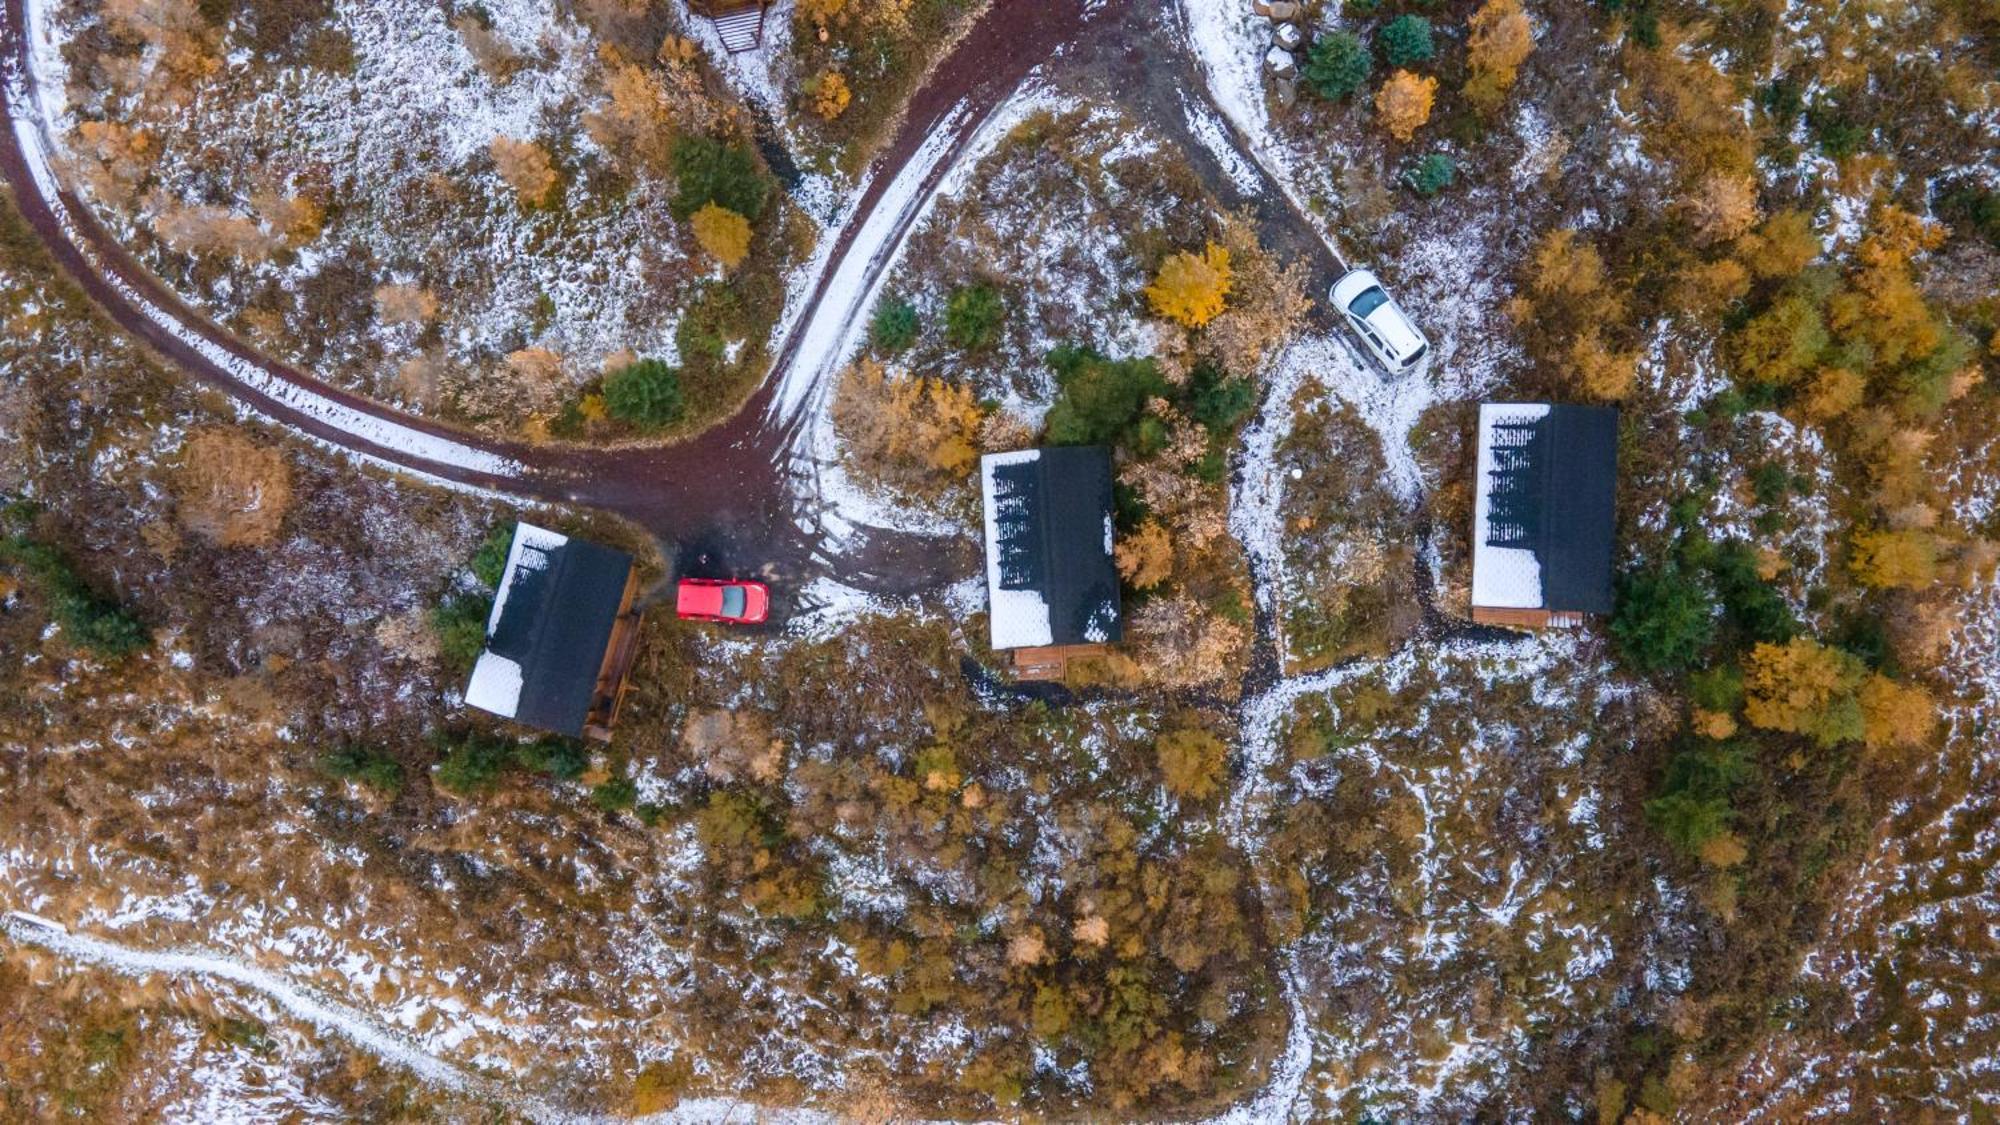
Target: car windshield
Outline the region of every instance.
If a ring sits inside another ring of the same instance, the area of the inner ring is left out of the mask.
[[[743,616],[746,603],[746,594],[744,588],[739,586],[726,586],[722,592],[722,602],[721,611],[724,616],[733,617]]]
[[[1427,345],[1420,345],[1403,361],[1405,366],[1412,366],[1418,363],[1427,352]]]
[[[1386,295],[1380,287],[1371,287],[1355,298],[1350,307],[1350,312],[1357,317],[1366,318],[1388,301]]]

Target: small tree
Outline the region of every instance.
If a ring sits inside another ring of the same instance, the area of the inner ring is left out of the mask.
[[[1155,743],[1155,751],[1163,782],[1171,793],[1179,797],[1205,801],[1219,791],[1228,748],[1215,734],[1199,728],[1185,728],[1162,734]]]
[[[1364,86],[1372,69],[1372,56],[1368,47],[1354,35],[1340,30],[1321,35],[1310,50],[1302,73],[1308,88],[1326,100],[1339,100],[1350,96]]]
[[[1199,256],[1185,250],[1170,255],[1162,265],[1153,284],[1144,292],[1155,313],[1189,327],[1201,327],[1223,312],[1232,282],[1229,252],[1211,241]]]
[[[1706,585],[1676,565],[1669,565],[1629,575],[1621,583],[1611,629],[1622,656],[1630,663],[1646,672],[1675,672],[1692,667],[1713,640],[1716,626],[1716,604]]]
[[[1000,329],[1005,317],[1005,305],[999,293],[981,282],[955,289],[946,303],[945,336],[950,345],[965,351],[983,351],[998,342]]]
[[[1405,14],[1388,22],[1378,31],[1376,41],[1386,62],[1393,67],[1402,68],[1431,59],[1435,53],[1429,21],[1415,14]]]
[[[1120,576],[1135,590],[1146,590],[1160,585],[1172,575],[1174,556],[1172,539],[1165,526],[1156,520],[1148,519],[1133,534],[1122,537],[1116,544],[1115,563]]]
[[[1412,139],[1416,130],[1427,122],[1432,109],[1437,82],[1435,77],[1418,75],[1406,70],[1398,70],[1383,85],[1376,95],[1375,104],[1384,126],[1396,140],[1407,142]]]
[[[513,189],[522,205],[531,209],[546,204],[556,185],[558,178],[547,151],[535,143],[499,136],[490,142],[489,151],[500,175]]]
[[[916,309],[908,300],[896,297],[885,299],[877,309],[871,322],[870,331],[871,341],[877,350],[887,355],[896,355],[906,350],[915,342],[920,326]]]
[[[1482,113],[1490,113],[1497,109],[1516,80],[1519,67],[1534,49],[1533,27],[1518,0],[1487,0],[1469,21],[1468,60],[1470,73],[1462,89],[1467,100]]]
[[[1900,684],[1879,674],[1870,676],[1860,689],[1858,696],[1863,718],[1864,742],[1871,750],[1900,749],[1921,746],[1930,739],[1937,725],[1936,707],[1929,694],[1919,686]]]
[[[751,226],[743,215],[712,202],[698,209],[691,218],[693,233],[700,246],[726,268],[735,269],[748,255],[751,239]]]
[[[766,204],[770,186],[750,148],[740,144],[726,144],[713,138],[691,135],[676,140],[672,150],[672,161],[676,182],[676,192],[669,209],[676,218],[685,220],[710,203],[718,204],[754,222],[760,217]]]
[[[658,359],[649,358],[637,361],[608,376],[604,384],[604,398],[607,411],[613,417],[647,429],[657,429],[678,421],[684,413],[684,402],[679,370]]]
[[[806,92],[810,95],[813,112],[827,122],[840,117],[851,103],[852,93],[844,76],[837,71],[828,69],[806,83]]]
[[[1847,652],[1822,645],[1808,638],[1798,637],[1783,645],[1760,643],[1751,652],[1745,666],[1746,718],[1757,727],[1806,735],[1825,748],[1864,737],[1864,716],[1856,693],[1868,672],[1860,660]]]
[[[1901,530],[1881,529],[1860,532],[1853,537],[1850,569],[1858,580],[1868,586],[1880,589],[1922,589],[1936,581],[1938,564],[1936,537],[1930,532],[1919,527]]]
[[[1404,170],[1402,182],[1420,197],[1429,198],[1450,187],[1455,179],[1456,165],[1448,155],[1441,153],[1431,153]]]

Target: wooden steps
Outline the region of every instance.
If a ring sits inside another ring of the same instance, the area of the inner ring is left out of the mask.
[[[766,6],[760,2],[726,8],[716,5],[710,7],[709,13],[724,48],[728,53],[738,53],[753,50],[760,46]]]

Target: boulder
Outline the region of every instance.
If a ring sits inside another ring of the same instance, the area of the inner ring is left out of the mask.
[[[1297,52],[1303,46],[1304,34],[1296,24],[1284,23],[1276,26],[1274,34],[1274,41],[1277,46],[1292,52]]]
[[[1266,69],[1275,77],[1281,79],[1289,79],[1296,74],[1296,60],[1293,53],[1281,47],[1273,46],[1265,56]]]

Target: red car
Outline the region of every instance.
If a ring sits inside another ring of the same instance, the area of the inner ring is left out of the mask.
[[[685,619],[744,624],[760,624],[767,619],[769,607],[769,590],[763,583],[750,581],[684,578],[678,583],[676,609],[678,617]]]

